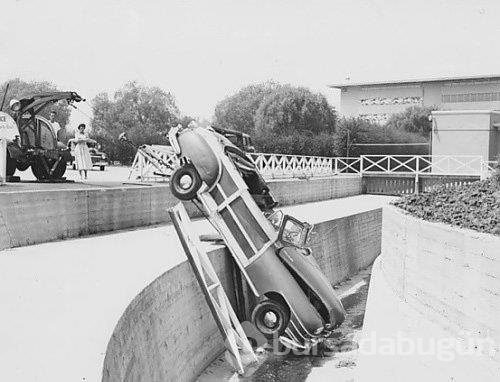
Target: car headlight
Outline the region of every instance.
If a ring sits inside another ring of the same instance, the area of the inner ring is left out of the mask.
[[[21,105],[20,101],[16,99],[12,99],[9,104],[9,106],[12,111],[16,111],[16,112],[20,110],[21,106]]]

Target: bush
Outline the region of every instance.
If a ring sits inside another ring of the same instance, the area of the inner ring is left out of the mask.
[[[498,212],[500,209],[500,198],[498,198],[498,187],[494,178],[483,181],[480,181],[467,185],[450,188],[442,186],[438,187],[427,193],[408,195],[395,202],[393,204],[424,220],[443,222],[464,228],[473,229],[482,232],[500,235],[500,217]]]

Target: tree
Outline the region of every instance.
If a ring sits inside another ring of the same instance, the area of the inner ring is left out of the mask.
[[[388,127],[396,129],[420,134],[429,138],[429,134],[432,130],[432,122],[428,119],[432,111],[438,109],[435,107],[428,107],[415,106],[405,109],[403,112],[394,114],[390,117],[386,125]]]
[[[334,108],[329,105],[326,97],[318,93],[313,93],[309,89],[302,87],[296,87],[289,85],[282,85],[275,89],[264,97],[257,110],[254,118],[256,134],[270,134],[268,133],[287,135],[293,134],[299,132],[303,134],[317,134],[323,132],[334,132],[336,123],[336,114]]]
[[[25,81],[18,78],[14,78],[3,83],[0,87],[0,97],[4,96],[7,84],[10,84],[2,111],[12,114],[9,108],[9,100],[26,98],[38,94],[50,92],[61,91],[53,84],[46,81]],[[65,101],[61,101],[48,106],[39,114],[49,119],[49,115],[52,110],[56,111],[57,115],[56,119],[62,127],[67,125],[71,111]]]
[[[179,121],[180,114],[173,95],[157,87],[147,87],[140,85],[136,82],[130,82],[115,93],[113,99],[109,98],[108,94],[102,93],[96,96],[92,102],[93,114],[92,123],[92,134],[101,144],[112,160],[118,160],[122,162],[130,162],[135,154],[135,150],[128,145],[118,141],[118,137],[122,132],[126,132],[129,139],[137,145],[146,144],[166,144],[167,140],[166,136],[170,127],[175,126]]]
[[[228,97],[219,102],[215,108],[214,121],[214,125],[221,128],[240,131],[246,133],[253,133],[254,129],[254,119],[256,112],[265,96],[271,93],[282,85],[272,81],[262,83],[250,85],[243,88],[235,94]]]

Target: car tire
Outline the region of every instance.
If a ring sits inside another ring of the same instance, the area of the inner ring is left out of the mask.
[[[15,173],[17,165],[17,161],[11,157],[9,152],[7,149],[6,168],[6,174],[7,176],[11,176]]]
[[[202,184],[202,180],[197,170],[193,165],[189,163],[176,169],[172,174],[170,178],[170,188],[173,195],[177,198],[181,200],[191,200],[195,198]]]
[[[288,309],[281,302],[270,299],[268,299],[257,304],[254,308],[251,316],[252,322],[259,331],[268,339],[281,336],[285,331],[288,325],[290,317]]]
[[[105,166],[100,166],[100,171],[105,171]]]

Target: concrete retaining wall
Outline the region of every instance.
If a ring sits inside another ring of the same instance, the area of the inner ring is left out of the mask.
[[[413,357],[401,354],[383,357],[365,354],[360,357],[360,380],[408,380],[408,376],[418,376],[419,380],[471,380],[494,381],[500,374],[500,237],[452,227],[444,224],[427,222],[413,217],[393,207],[387,207],[383,213],[382,253],[373,269],[364,328],[365,335],[377,334],[377,338],[395,339],[398,331],[403,336],[424,342],[428,350],[430,343],[445,339],[455,339],[460,342],[463,349],[471,351],[479,350],[479,355],[454,355],[454,359],[446,361],[439,359],[438,353],[426,357],[415,353]],[[475,344],[482,341],[492,341],[496,343],[474,349]]]
[[[10,192],[0,193],[0,250],[10,248],[116,230],[146,226],[168,222],[169,218],[167,210],[178,202],[171,194],[167,185],[157,185],[149,187],[129,187],[76,189],[66,190]],[[304,180],[294,180],[270,182],[270,187],[280,204],[286,205],[337,198],[361,193],[361,179],[357,177],[335,177],[331,178]],[[191,203],[185,203],[192,217],[200,213]]]
[[[103,371],[103,381],[192,381],[223,349],[222,339],[188,263],[185,262],[168,271],[145,288],[131,303],[119,321],[107,348]],[[331,282],[337,283],[350,276],[373,262],[380,250],[381,224],[381,210],[378,209],[315,224],[315,233],[311,243],[313,254]],[[217,248],[210,254],[220,278],[226,285],[226,291],[234,293],[230,281],[230,272],[227,253],[222,248]]]

